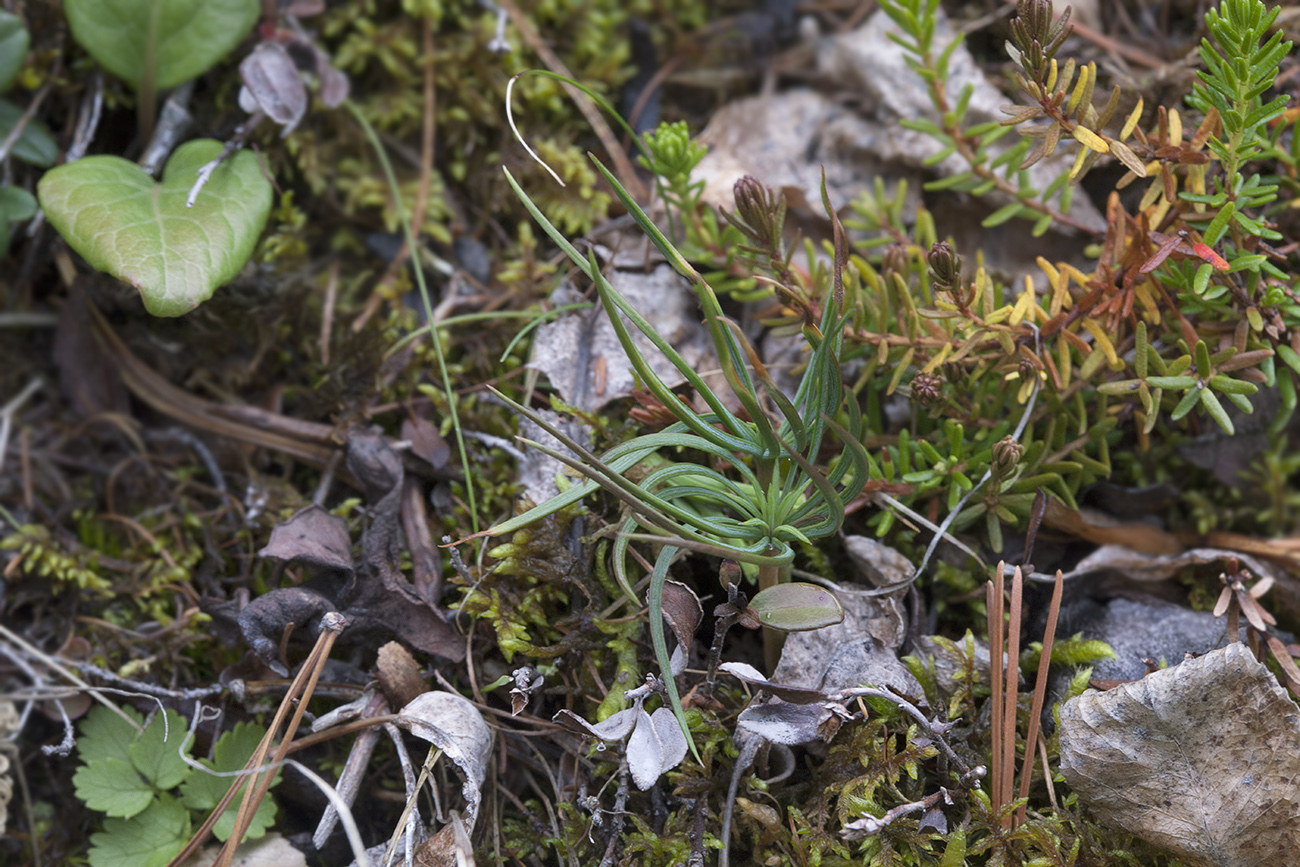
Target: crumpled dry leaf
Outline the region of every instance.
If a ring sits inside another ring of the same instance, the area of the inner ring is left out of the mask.
[[[628,742],[626,751],[629,767],[634,783],[642,791],[649,789],[662,774],[675,767],[684,759],[688,748],[685,736],[672,710],[661,706],[651,714],[637,708],[637,723]]]
[[[466,801],[465,821],[470,830],[474,826],[491,752],[492,741],[490,729],[473,703],[461,696],[451,692],[431,691],[420,695],[404,707],[398,715],[397,724],[437,747],[460,768],[465,777],[462,793]]]
[[[1103,821],[1174,852],[1190,863],[1215,867],[1240,867],[1292,863],[1300,846],[1300,800],[1295,796],[1300,779],[1300,709],[1244,645],[1236,643],[1103,693],[1089,691],[1065,704],[1060,711],[1061,769],[1068,783]]]
[[[605,742],[617,742],[628,736],[636,725],[641,705],[639,701],[632,707],[616,712],[601,722],[593,723],[567,709],[559,710],[553,718],[554,722],[577,734],[589,735]]]
[[[305,113],[308,105],[307,91],[297,68],[287,49],[277,42],[262,42],[256,46],[240,64],[240,74],[243,85],[239,93],[239,104],[242,109],[251,114],[260,109],[270,119],[283,127],[282,136],[287,136],[298,125]]]
[[[400,457],[377,430],[351,430],[347,440],[347,468],[366,492],[371,520],[362,533],[360,563],[354,565],[349,556],[347,570],[331,565],[299,586],[273,590],[255,599],[239,613],[238,621],[246,640],[264,662],[284,677],[288,672],[279,658],[279,643],[288,624],[317,624],[325,611],[341,611],[350,624],[340,639],[347,642],[395,635],[415,649],[456,661],[464,659],[465,647],[462,638],[427,598],[427,578],[421,586],[412,586],[397,568],[401,553],[399,525],[403,496],[404,468]],[[319,558],[320,537],[330,533],[315,530],[317,522],[329,528],[328,512],[307,510],[299,515],[309,515],[315,535],[285,537],[285,545],[274,549],[289,555],[306,548]],[[351,547],[335,537],[328,547],[338,558]]]
[[[629,396],[636,384],[632,367],[602,306],[576,311],[537,328],[531,359],[527,366],[544,372],[565,402],[584,411],[596,411],[611,401]],[[694,297],[685,280],[665,264],[647,274],[615,270],[608,275],[611,284],[695,370],[715,367],[709,341],[696,308]],[[671,387],[685,381],[678,371],[638,329],[627,323],[633,340],[653,370]]]
[[[258,556],[285,561],[297,561],[328,569],[340,570],[350,574],[353,570],[352,547],[346,521],[313,503],[296,513],[285,522],[274,527],[267,545],[258,552]]]

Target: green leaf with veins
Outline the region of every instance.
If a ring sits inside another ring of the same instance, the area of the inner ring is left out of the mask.
[[[154,800],[157,793],[132,765],[118,758],[101,758],[80,766],[73,779],[76,796],[90,808],[107,814],[112,817],[129,818],[144,811]]]
[[[200,75],[236,48],[256,22],[261,9],[258,0],[65,0],[64,7],[69,26],[76,41],[106,69],[139,88],[151,71],[155,89],[169,88]]]
[[[209,298],[219,286],[233,278],[247,261],[268,218],[272,201],[272,189],[253,153],[237,153],[214,171],[191,209],[185,202],[200,168],[220,154],[222,143],[207,138],[183,144],[167,163],[160,185],[135,164],[114,156],[90,156],[47,172],[37,186],[40,203],[59,234],[93,266],[137,286],[150,313],[160,316],[180,316]]]
[[[154,716],[143,734],[129,749],[133,766],[155,787],[160,790],[170,789],[180,784],[190,768],[179,755],[179,749],[187,734],[187,721],[171,709]]]
[[[190,821],[188,813],[180,802],[170,795],[162,794],[147,810],[130,819],[113,818],[105,821],[104,831],[91,836],[92,847],[88,854],[89,867],[164,867],[182,848],[190,835]]]
[[[82,761],[88,764],[97,760],[113,758],[130,765],[129,747],[139,735],[139,731],[108,707],[98,705],[90,710],[79,726],[80,736],[77,740],[77,750]],[[133,709],[128,707],[123,709],[125,714],[143,728],[143,716]]]
[[[199,760],[203,766],[218,773],[225,773],[242,770],[265,734],[263,727],[250,723],[239,723],[216,742],[213,760]],[[222,776],[196,771],[187,777],[181,788],[181,795],[186,807],[193,810],[208,812],[215,808],[237,778]],[[254,816],[245,836],[249,839],[260,838],[275,820],[276,807],[272,799],[264,799]],[[240,800],[236,797],[223,813],[214,827],[214,835],[224,842],[231,835]],[[272,785],[281,779],[278,773]]]

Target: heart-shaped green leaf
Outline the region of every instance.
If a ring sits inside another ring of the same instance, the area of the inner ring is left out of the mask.
[[[200,168],[220,154],[222,143],[204,138],[181,146],[167,163],[161,185],[133,163],[114,156],[90,156],[47,172],[38,184],[38,198],[51,223],[75,251],[95,267],[137,286],[150,313],[160,316],[179,316],[207,300],[218,287],[235,276],[250,256],[269,215],[273,190],[252,152],[238,152],[214,171],[192,208],[186,208],[186,198]]]
[[[7,91],[12,85],[25,60],[29,48],[30,38],[21,18],[8,12],[0,11],[0,92]]]
[[[761,591],[750,601],[750,607],[756,611],[762,625],[785,631],[804,631],[817,629],[842,622],[844,615],[843,609],[837,598],[828,589],[808,583],[781,583]]]
[[[137,87],[152,73],[154,88],[169,88],[200,75],[235,48],[256,22],[260,9],[258,0],[64,0],[65,13],[74,38],[106,69]]]

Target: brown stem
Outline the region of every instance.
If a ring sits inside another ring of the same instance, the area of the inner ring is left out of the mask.
[[[1018,565],[1014,570],[1010,602],[1010,616],[1007,633],[1007,647],[1005,685],[1005,707],[1002,720],[1004,729],[1002,782],[1003,789],[1001,801],[1004,805],[1011,802],[1013,796],[1016,736],[1019,666],[1019,636],[1021,623],[1023,584],[1022,571]],[[1008,829],[1012,827],[1013,816],[1009,815],[1003,819],[1003,827]]]
[[[1037,739],[1039,725],[1047,689],[1047,679],[1057,622],[1062,598],[1064,577],[1058,568],[1042,644],[1042,649],[1033,697],[1032,707],[1027,730],[1025,756],[1022,766],[1018,797],[1027,799],[1032,775],[1032,752]],[[1027,805],[1017,810],[1016,819],[1017,824],[1026,820]]]

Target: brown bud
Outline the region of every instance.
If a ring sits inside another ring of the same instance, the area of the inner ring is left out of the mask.
[[[933,408],[942,402],[943,398],[944,379],[936,373],[923,373],[916,374],[911,383],[911,392],[913,399],[926,408]]]
[[[727,215],[730,222],[743,232],[754,245],[774,256],[778,254],[782,240],[786,203],[783,195],[774,192],[750,175],[745,175],[734,184],[733,193],[736,210],[734,214]]]
[[[895,243],[888,245],[883,254],[882,266],[885,275],[897,274],[905,280],[910,269],[911,259],[906,245]]]
[[[957,291],[960,287],[962,262],[961,257],[957,255],[950,244],[946,242],[936,242],[927,255],[927,263],[930,269],[935,288],[947,292]]]
[[[993,445],[991,450],[992,456],[990,468],[994,479],[999,480],[1007,477],[1014,471],[1025,448],[1012,436],[1008,435]]]

